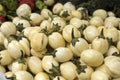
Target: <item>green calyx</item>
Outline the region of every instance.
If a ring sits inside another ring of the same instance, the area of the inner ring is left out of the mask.
[[[53,80],[54,77],[62,75],[60,73],[60,67],[58,66],[54,66],[56,65],[52,64],[52,67],[49,71],[53,72],[49,74],[50,80]]]
[[[87,68],[87,65],[82,65],[80,61],[79,62],[79,57],[76,57],[72,59],[73,65],[74,63],[77,67],[76,71],[77,71],[78,74],[83,73],[85,73],[85,69]]]
[[[102,29],[99,36],[98,37],[98,38],[102,38],[105,39],[105,37],[103,33],[104,29],[102,27]]]
[[[61,16],[61,17],[68,18],[66,17],[70,16],[68,12],[69,11],[64,11]]]
[[[18,63],[20,63],[25,64],[26,60],[24,58],[24,54],[22,50],[21,51],[22,54],[21,57],[17,59]]]
[[[19,23],[16,27],[18,31],[22,32],[23,28],[24,30],[23,23]]]
[[[80,31],[81,35],[81,37],[84,37],[83,31],[86,29],[87,25],[83,24],[77,29]]]
[[[75,37],[74,34],[74,28],[72,28],[72,34],[71,32],[72,40],[71,42],[74,47],[77,41],[78,42],[79,42],[78,37]]]
[[[59,31],[61,26],[59,26],[58,22],[57,24],[53,24],[53,27],[49,30],[47,30],[47,27],[41,30],[41,32],[47,34],[45,35],[50,35],[54,32],[58,32]]]

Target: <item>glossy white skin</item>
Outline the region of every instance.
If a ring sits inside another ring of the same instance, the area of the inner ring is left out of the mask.
[[[60,47],[54,50],[58,51],[54,53],[55,55],[55,59],[59,62],[65,62],[70,60],[71,58],[72,60],[73,55],[72,51],[68,48],[64,47]]]
[[[98,29],[94,26],[88,26],[83,32],[85,38],[88,42],[92,42],[99,34],[99,33]]]
[[[12,40],[8,45],[8,47],[7,48],[11,56],[15,59],[19,58],[23,55],[21,54],[25,55],[25,54],[24,50],[22,46],[18,41],[14,40]],[[22,50],[23,52],[24,53],[21,52]]]
[[[52,57],[54,56],[49,55],[48,56],[44,56],[42,59],[42,66],[45,71],[49,73],[53,73],[49,70],[52,69],[52,64],[55,66],[59,66],[59,63]]]
[[[65,79],[70,80],[74,80],[77,76],[76,67],[77,69],[76,64],[75,66],[72,62],[68,61],[70,62],[65,62],[60,65],[60,68],[61,74]]]
[[[104,26],[107,28],[111,28],[115,26],[110,22],[109,21],[104,24]]]
[[[100,17],[104,20],[107,16],[107,11],[106,11],[103,9],[98,9],[93,12],[93,16],[97,16]]]
[[[63,29],[62,34],[63,38],[68,42],[70,43],[71,42],[73,38],[72,37],[72,28],[74,31],[74,36],[77,37],[81,37],[81,35],[79,31],[75,26],[71,25],[66,25]]]
[[[40,51],[46,48],[48,41],[48,40],[47,36],[43,33],[36,33],[31,36],[33,38],[29,40],[31,41],[30,42],[31,48],[35,50],[36,51]]]
[[[93,49],[86,49],[88,50],[84,50],[81,54],[81,60],[87,64],[88,65],[94,67],[96,67],[100,66],[103,62],[104,58],[101,52],[98,51]]]
[[[64,77],[60,76],[57,76],[52,80],[66,80]],[[58,78],[59,78],[60,79],[58,79]]]
[[[44,0],[44,2],[47,6],[51,6],[56,2],[53,0]]]
[[[108,28],[104,29],[104,35],[107,39],[108,36],[108,38],[112,38],[113,43],[114,42],[118,41],[119,37],[118,38],[119,34],[119,33],[117,29],[113,27],[112,28]]]
[[[109,17],[115,17],[115,14],[113,12],[109,11],[107,13]]]
[[[0,66],[0,72],[5,73],[6,71],[5,67],[1,65]]]
[[[29,36],[34,32],[40,32],[41,31],[41,27],[37,26],[33,26],[35,27],[28,27],[24,29],[23,28],[23,32],[26,38],[27,37],[29,39],[33,37]]]
[[[17,21],[16,25],[21,24],[23,24],[23,28],[30,27],[31,27],[31,23],[30,25],[29,21],[22,19],[18,21]]]
[[[43,58],[44,55],[47,51],[47,49],[45,49],[40,51],[36,51],[33,49],[29,50],[31,51],[31,55],[34,56],[41,58]]]
[[[52,13],[49,9],[45,9],[45,8],[41,10],[41,14],[44,18],[45,19],[49,19],[51,17],[49,16],[53,14]]]
[[[10,65],[8,64],[12,63],[13,59],[10,55],[8,51],[9,50],[4,50],[0,51],[0,56],[1,60],[0,58],[0,64],[3,65]]]
[[[98,27],[103,25],[103,21],[102,18],[95,16],[96,17],[92,17],[90,20],[90,24],[94,26]]]
[[[63,4],[59,3],[56,3],[53,7],[52,12],[55,14],[59,14],[63,9]]]
[[[28,28],[28,32],[26,31],[28,39],[31,41],[34,35],[39,34],[37,33],[41,33],[40,30],[41,32],[41,28],[39,27],[32,27],[30,31]],[[36,28],[36,29],[35,30],[35,28]]]
[[[51,25],[51,21],[47,20],[43,20],[40,24],[40,28],[43,29],[47,28],[47,30],[50,30],[52,28]]]
[[[94,71],[91,76],[91,80],[109,80],[110,76],[107,74],[101,71]]]
[[[60,26],[60,30],[58,31],[62,31],[63,29],[66,25],[66,21],[60,17],[54,17],[52,21],[51,22],[51,26],[52,28],[57,26],[54,26],[54,24],[58,24]]]
[[[108,23],[109,21],[114,27],[118,27],[119,25],[119,19],[115,17],[114,17],[110,16],[112,17],[107,17],[104,22],[104,24]]]
[[[26,55],[29,56],[30,56],[30,45],[29,41],[25,38],[22,38],[19,42],[22,46],[24,50]]]
[[[15,73],[16,79],[19,80],[34,80],[32,74],[28,73],[30,72],[24,71],[19,71]]]
[[[107,39],[100,38],[96,37],[92,42],[92,45],[91,45],[93,49],[94,49],[102,53],[103,54],[104,54],[108,51],[109,45],[108,41],[107,40]]]
[[[43,71],[42,64],[41,60],[37,57],[36,56],[32,56],[28,59],[27,63],[30,70],[33,74],[36,74],[42,71]]]
[[[64,4],[64,9],[71,10],[69,11],[75,10],[75,5],[74,5],[70,2],[68,2]]]
[[[19,17],[24,16],[29,16],[27,15],[31,14],[31,10],[30,6],[26,4],[23,4],[21,5],[17,8],[16,13]]]
[[[18,20],[21,20],[21,18],[17,16],[18,17],[14,17],[12,20],[13,23],[16,24],[20,21]]]
[[[71,13],[73,17],[81,19],[82,18],[82,14],[77,10],[72,10]]]
[[[28,27],[23,29],[24,36],[28,38],[28,36],[32,29],[32,27]]]
[[[110,75],[114,78],[119,78],[120,76],[120,67],[119,69],[120,63],[120,58],[115,56],[109,56],[105,58],[104,61],[106,66],[107,66],[111,73]]]
[[[80,28],[83,23],[82,20],[81,20],[78,18],[73,17],[70,21],[70,24],[76,27],[76,28]]]
[[[17,61],[16,61],[12,63],[11,67],[11,71],[14,73],[18,72],[19,71],[26,71],[27,70],[27,66],[26,61],[24,65],[24,63],[20,63]]]
[[[94,71],[92,68],[92,67],[85,65],[88,67],[85,69],[85,73],[83,72],[77,75],[79,79],[80,80],[90,80],[91,76],[91,75]]]
[[[75,43],[75,47],[74,45],[71,44],[73,43],[70,43],[70,48],[75,56],[81,56],[81,52],[89,48],[89,46],[86,40],[82,38],[78,38],[78,42]]]
[[[100,66],[95,69],[97,71],[101,71],[109,75],[111,74],[109,68],[104,64]]]
[[[2,23],[1,28],[0,28],[2,33],[7,37],[11,35],[12,34],[16,34],[17,30],[16,31],[16,27],[14,23],[10,22],[7,21],[7,22]]]
[[[34,78],[34,80],[50,80],[48,74],[44,72],[40,72],[36,74]]]
[[[52,34],[48,36],[48,41],[50,46],[54,49],[58,48],[59,47],[65,47],[65,41],[63,37],[60,33],[56,32],[53,32]]]
[[[115,54],[115,51],[118,55],[119,54],[119,50],[114,46],[110,46],[106,54],[108,56],[112,56],[114,52]]]
[[[40,25],[41,21],[44,19],[43,16],[37,13],[31,13],[30,16],[31,21],[29,22],[33,25]]]
[[[4,45],[4,41],[5,37],[3,33],[1,31],[0,34],[0,45]]]

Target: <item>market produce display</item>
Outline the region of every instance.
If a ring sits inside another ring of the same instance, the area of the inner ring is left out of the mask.
[[[116,16],[114,12],[103,9],[98,9],[94,10],[90,16],[88,9],[82,6],[76,6],[70,2],[60,3],[60,1],[56,2],[55,0],[16,0],[2,0],[0,3],[0,77],[4,75],[6,79],[11,80],[120,80],[120,23],[120,18]]]

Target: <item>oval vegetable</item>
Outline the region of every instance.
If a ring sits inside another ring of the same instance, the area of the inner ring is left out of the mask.
[[[55,49],[59,47],[64,47],[65,45],[65,41],[62,35],[61,34],[57,32],[53,32],[52,34],[48,36],[48,41],[50,46],[54,49]],[[58,45],[58,43],[59,43],[59,44]]]
[[[42,71],[43,71],[42,65],[42,61],[37,57],[36,56],[32,56],[28,59],[27,63],[30,70],[33,74],[36,74]]]
[[[0,64],[3,65],[8,65],[12,63],[13,59],[10,55],[8,50],[3,50],[1,51],[0,52]]]
[[[44,72],[40,72],[36,74],[34,78],[34,80],[50,80],[48,74]]]
[[[29,16],[32,11],[31,10],[30,6],[27,4],[22,4],[17,8],[16,13],[19,17],[22,17]]]
[[[33,80],[33,78],[32,74],[28,73],[30,72],[24,71],[17,71],[15,74],[16,78],[15,76],[16,80]]]
[[[58,47],[60,48],[56,48],[55,51],[54,56],[55,54],[55,59],[59,62],[65,62],[70,60],[71,58],[72,60],[73,55],[72,51],[68,48],[64,47]]]
[[[49,73],[51,73],[53,72],[49,70],[52,69],[53,65],[55,66],[59,66],[59,63],[52,57],[54,56],[49,55],[48,56],[44,56],[42,60],[42,66],[45,71]]]
[[[104,58],[101,52],[98,51],[93,49],[86,49],[88,50],[84,50],[81,54],[81,60],[87,64],[88,65],[94,67],[96,67],[100,66],[103,62]]]
[[[1,26],[1,32],[7,37],[11,35],[16,34],[17,30],[16,31],[16,27],[14,23],[10,22],[6,21],[8,22],[4,22]]]
[[[61,64],[60,67],[61,75],[65,78],[70,80],[74,80],[77,76],[76,71],[76,66],[71,62],[65,62]]]

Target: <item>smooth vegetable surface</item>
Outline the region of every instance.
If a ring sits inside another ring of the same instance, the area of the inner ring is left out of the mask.
[[[11,0],[11,4],[6,3],[6,0],[3,0],[0,4],[0,72],[4,73],[7,79],[16,80],[119,80],[120,78],[120,18],[116,17],[113,11],[109,11],[102,9],[98,9],[93,11],[92,15],[89,15],[89,11],[84,7],[79,6],[79,7],[75,5],[70,2],[63,3],[57,2],[54,0],[16,0],[14,3],[14,0]],[[12,6],[10,5],[14,5],[14,9]],[[10,8],[7,7],[12,7]]]

